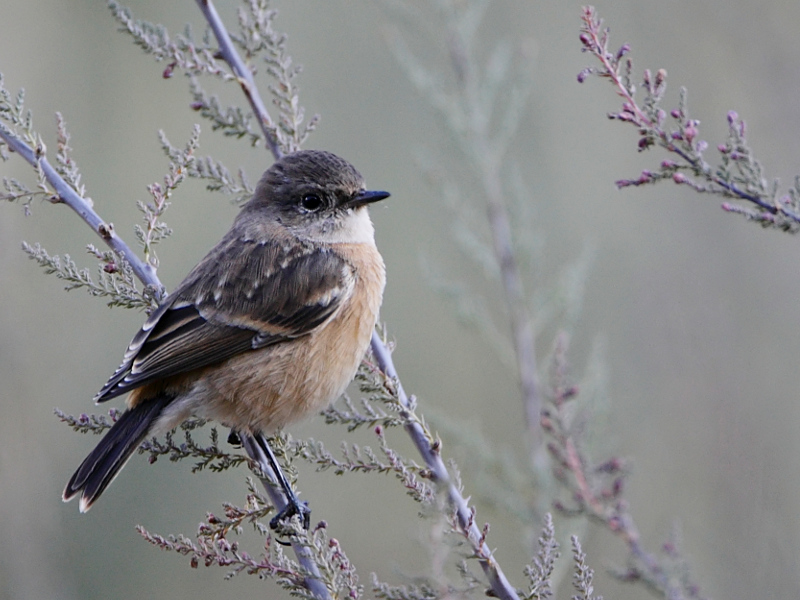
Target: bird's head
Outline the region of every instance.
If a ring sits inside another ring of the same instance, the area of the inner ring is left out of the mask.
[[[363,177],[349,162],[329,152],[314,150],[305,150],[286,155],[272,165],[265,173],[258,185],[252,199],[244,206],[243,211],[252,212],[277,221],[292,232],[297,237],[315,242],[357,242],[372,241],[373,229],[366,210],[367,205],[389,197],[387,192],[366,190]]]

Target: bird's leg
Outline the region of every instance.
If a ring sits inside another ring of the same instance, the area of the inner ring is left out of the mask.
[[[306,502],[300,502],[290,485],[276,459],[266,438],[259,433],[254,436],[256,443],[265,453],[272,469],[285,495],[287,502],[286,506],[274,517],[270,521],[270,528],[276,531],[281,522],[295,515],[300,515],[303,526],[306,530],[309,528],[311,512]]]

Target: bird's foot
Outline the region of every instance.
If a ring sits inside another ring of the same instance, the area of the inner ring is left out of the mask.
[[[295,498],[290,500],[284,508],[274,517],[269,521],[270,528],[274,531],[280,531],[287,528],[281,526],[298,514],[304,530],[309,530],[311,511],[306,501],[301,502]]]

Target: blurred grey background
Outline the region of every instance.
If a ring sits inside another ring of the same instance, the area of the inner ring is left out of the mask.
[[[800,404],[798,400],[800,341],[798,241],[721,212],[718,198],[699,196],[673,185],[616,191],[613,182],[657,165],[665,156],[658,151],[637,155],[635,130],[604,118],[618,103],[610,85],[594,78],[579,86],[575,75],[592,60],[578,51],[580,2],[496,1],[479,33],[487,49],[501,37],[535,44],[533,96],[512,149],[524,170],[545,244],[542,280],[550,281],[589,244],[594,250],[581,319],[573,334],[574,375],[580,376],[596,338],[602,338],[610,409],[603,433],[605,448],[634,462],[627,492],[646,546],[655,552],[676,521],[704,592],[715,598],[795,598],[800,596]],[[73,433],[53,416],[54,406],[75,414],[94,409],[90,399],[117,365],[143,315],[109,308],[79,291],[64,294],[60,282],[44,275],[19,249],[21,240],[40,241],[51,253],[68,254],[95,270],[83,247],[97,241],[67,208],[34,202],[30,218],[17,205],[0,206],[0,553],[0,598],[153,598],[275,597],[275,586],[244,575],[226,583],[223,568],[191,570],[187,559],[149,547],[133,530],[138,523],[155,532],[193,534],[206,512],[243,499],[242,473],[190,475],[188,465],[134,459],[88,516],[59,500],[64,482],[96,440]],[[332,150],[354,162],[374,188],[391,190],[393,199],[372,211],[389,278],[382,315],[399,346],[394,357],[406,388],[438,414],[448,414],[524,459],[520,408],[510,375],[481,337],[459,325],[450,305],[431,290],[420,270],[421,257],[435,258],[450,279],[467,281],[477,273],[453,248],[442,203],[421,177],[414,158],[421,149],[454,153],[428,105],[410,86],[384,42],[393,16],[371,1],[279,1],[276,28],[288,32],[290,53],[304,68],[300,96],[309,114],[321,113],[323,121],[306,146]],[[37,127],[54,152],[54,111],[62,111],[72,135],[73,153],[97,210],[130,241],[146,185],[162,178],[168,163],[159,150],[156,131],[163,128],[174,145],[183,145],[195,120],[184,76],[162,79],[163,68],[133,46],[100,2],[48,0],[0,1],[0,68],[11,91],[25,87]],[[679,85],[689,87],[689,106],[712,150],[726,135],[725,112],[734,108],[747,121],[750,143],[771,177],[794,178],[800,153],[798,2],[786,0],[617,0],[596,6],[612,30],[612,47],[631,43],[638,81],[644,67],[668,69],[667,107],[675,106]],[[326,519],[368,585],[370,571],[397,583],[401,573],[425,572],[425,526],[397,482],[359,475],[341,479],[305,468],[299,486],[314,510],[313,519]],[[165,218],[176,234],[159,248],[161,281],[172,288],[229,226],[236,208],[191,181],[179,189]],[[478,505],[478,522],[492,522],[490,542],[513,582],[523,586],[522,566],[532,554],[516,523],[502,512]],[[591,528],[582,533],[590,564],[599,571],[596,591],[608,598],[645,598],[645,588],[621,586],[603,572],[624,558],[623,546],[606,532]],[[270,164],[265,154],[218,137],[204,124],[200,153],[212,153],[232,168],[243,165],[253,181]],[[135,15],[179,31],[186,21],[203,31],[195,4],[130,0]],[[325,440],[332,449],[345,434],[314,418],[291,432]],[[31,169],[14,155],[0,173],[33,181]],[[219,2],[224,19],[234,24],[233,2]],[[467,467],[462,474],[468,494],[475,479]],[[390,441],[408,447],[398,432]],[[559,595],[572,593],[566,579]]]

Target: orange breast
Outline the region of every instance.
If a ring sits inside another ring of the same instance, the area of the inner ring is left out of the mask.
[[[356,277],[352,294],[328,322],[310,334],[295,340],[236,356],[219,365],[204,369],[193,382],[185,380],[181,382],[183,398],[165,416],[173,427],[190,414],[212,419],[245,432],[271,432],[322,409],[341,395],[354,376],[368,346],[378,315],[385,282],[384,262],[373,244],[337,244],[336,248],[355,268]]]

